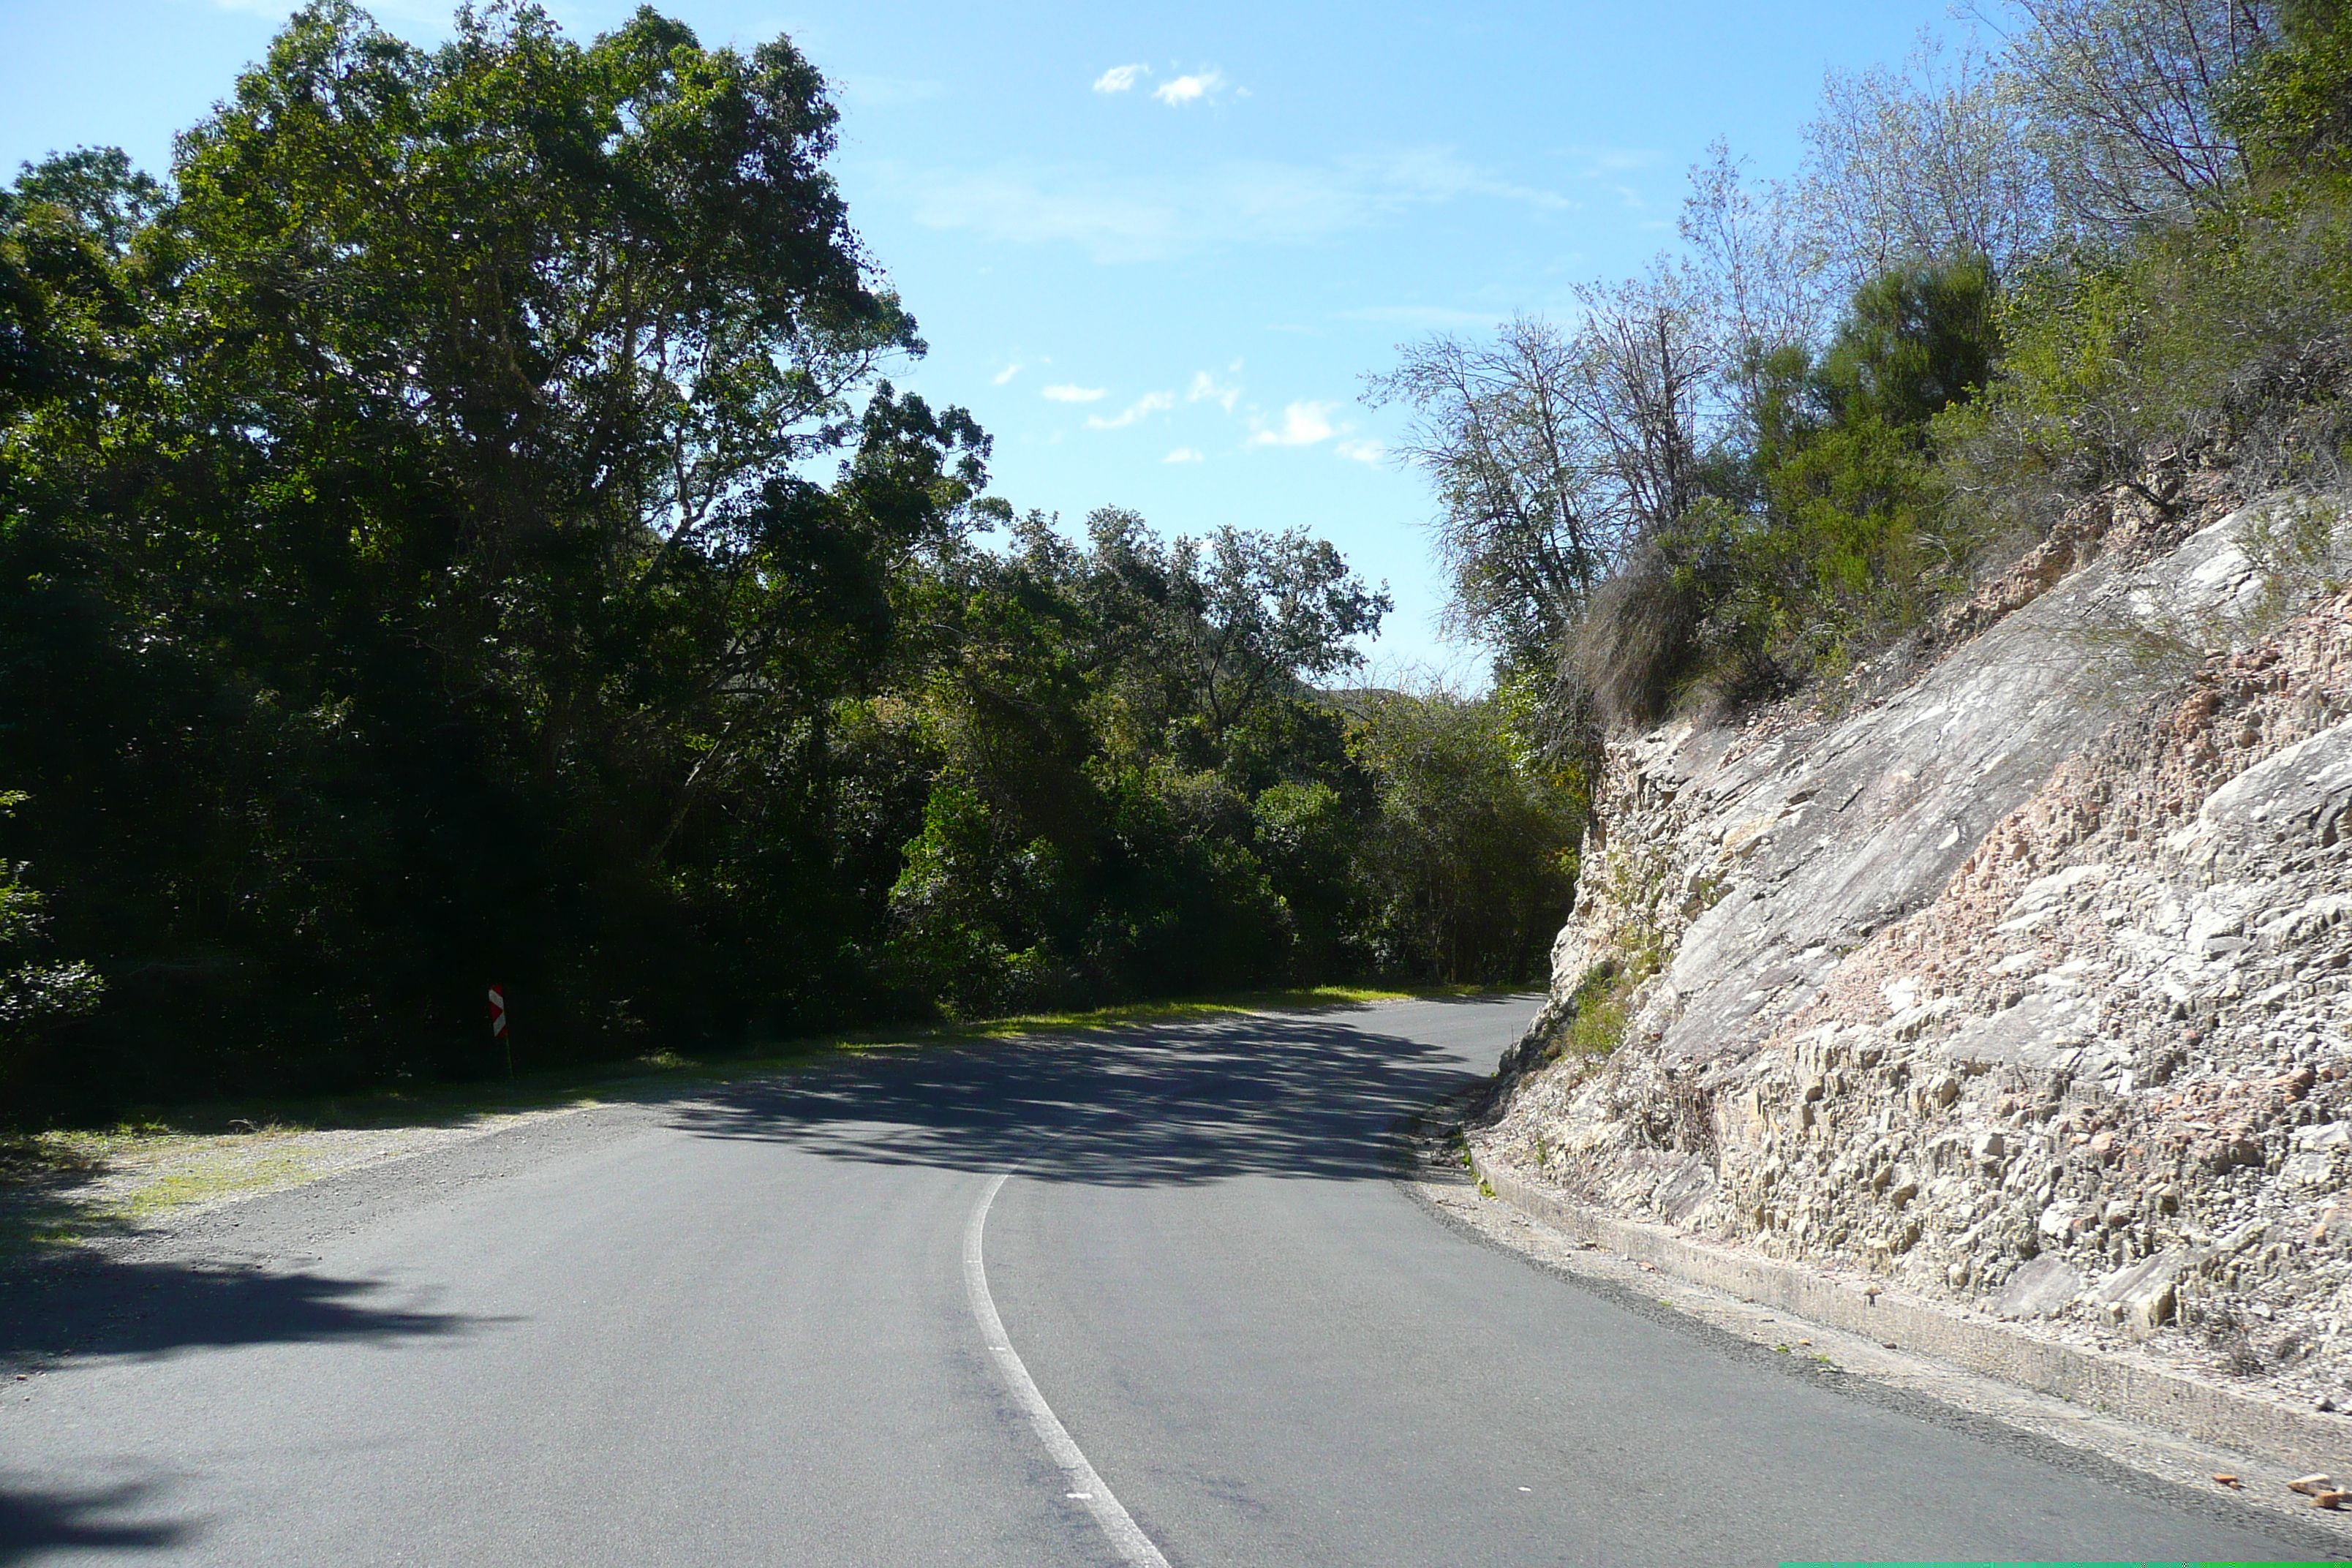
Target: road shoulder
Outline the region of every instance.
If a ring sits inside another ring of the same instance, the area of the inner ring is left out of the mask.
[[[1531,1205],[1511,1202],[1489,1178],[1498,1173],[1482,1163],[1466,1166],[1454,1124],[1433,1120],[1406,1127],[1394,1176],[1402,1191],[1442,1225],[1703,1341],[1710,1351],[1770,1365],[1833,1391],[2037,1453],[2038,1457],[2176,1503],[2200,1516],[2276,1531],[2284,1526],[2315,1556],[2352,1560],[2352,1514],[2317,1510],[2285,1484],[2315,1468],[2168,1431],[2089,1403],[2037,1392],[1847,1329],[1811,1321],[1779,1305],[1721,1289],[1570,1231]],[[2235,1489],[2215,1481],[2216,1475],[2238,1477]]]

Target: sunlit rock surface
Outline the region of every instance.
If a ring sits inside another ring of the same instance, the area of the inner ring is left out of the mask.
[[[1555,947],[1554,999],[1511,1057],[1488,1147],[1605,1206],[1780,1257],[1879,1275],[1906,1291],[2313,1398],[2352,1398],[2352,598],[2259,569],[2262,507],[2181,535],[2113,510],[2070,528],[1946,621],[1943,638],[1905,666],[1859,673],[1844,714],[1773,712],[1733,727],[1681,723],[1612,748],[1579,910]],[[1577,1053],[1571,999],[1601,965],[1642,962],[1664,965],[1631,994],[1622,1041],[1605,1057]]]

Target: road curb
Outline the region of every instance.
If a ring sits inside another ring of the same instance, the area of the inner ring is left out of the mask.
[[[1684,1279],[1751,1299],[1807,1320],[1885,1342],[2033,1391],[2084,1404],[2158,1428],[2300,1469],[2352,1470],[2352,1421],[2249,1395],[2184,1375],[2141,1367],[2074,1347],[2030,1338],[1994,1323],[1970,1321],[1884,1293],[1872,1299],[1859,1288],[1804,1268],[1694,1241],[1665,1226],[1609,1216],[1470,1146],[1475,1172],[1498,1200],[1581,1241],[1589,1242]]]

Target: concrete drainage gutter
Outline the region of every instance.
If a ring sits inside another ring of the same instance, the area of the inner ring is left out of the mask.
[[[1995,1323],[1970,1321],[1883,1294],[1872,1299],[1862,1289],[1797,1267],[1693,1241],[1664,1226],[1612,1217],[1537,1183],[1471,1146],[1475,1171],[1499,1200],[1568,1235],[1685,1279],[1773,1306],[1798,1317],[1900,1346],[1973,1372],[2297,1469],[2352,1470],[2352,1421],[2027,1336]]]

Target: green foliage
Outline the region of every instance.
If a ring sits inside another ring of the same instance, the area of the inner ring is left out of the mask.
[[[1492,930],[1460,913],[1417,924],[1401,912],[1393,866],[1418,815],[1434,818],[1446,781],[1424,774],[1420,753],[1382,743],[1429,704],[1402,696],[1335,707],[1313,684],[1356,662],[1350,642],[1388,607],[1325,546],[1301,536],[1223,530],[1207,541],[1159,540],[1135,514],[1108,509],[1089,519],[1087,544],[1072,544],[1034,516],[1014,521],[1009,554],[964,550],[946,559],[932,613],[944,649],[919,700],[921,724],[942,760],[891,900],[890,951],[901,988],[965,1017],[1024,1007],[1084,1006],[1118,996],[1372,973],[1422,980],[1522,978],[1530,971],[1510,916]],[[1522,831],[1521,844],[1571,837],[1573,808],[1549,797],[1531,807],[1491,723],[1484,735],[1496,778],[1457,777],[1423,862],[1468,854],[1508,859],[1501,832]],[[1465,904],[1509,879],[1507,869],[1440,866],[1461,883],[1444,895]],[[1504,829],[1480,815],[1502,779],[1521,814]]]
[[[1774,400],[1779,419],[1769,426],[1754,458],[1764,504],[1726,544],[1725,590],[1714,636],[1745,674],[1767,668],[1800,677],[1832,671],[1917,623],[1964,567],[1971,541],[1948,532],[1934,471],[1933,420],[1974,397],[2000,353],[1991,285],[1981,264],[1962,262],[1886,273],[1863,285],[1816,367],[1790,360],[1780,374],[1794,384]]]
[[[2008,344],[2000,378],[1984,405],[1948,416],[1941,431],[1955,450],[1984,449],[1973,486],[1982,494],[2074,493],[2136,462],[2150,431],[2142,408],[2129,399],[2128,356],[2140,339],[2140,298],[2122,265],[2086,258],[2042,268],[2018,282],[2000,304]],[[2000,449],[1989,449],[1997,431]]]
[[[2352,6],[2340,0],[2291,0],[2279,7],[2283,37],[2221,86],[2221,121],[2248,149],[2260,184],[2317,172],[2352,173]]]
[[[1311,782],[1280,781],[1262,791],[1252,803],[1252,844],[1270,886],[1286,912],[1297,951],[1297,968],[1303,973],[1346,973],[1366,969],[1360,936],[1370,898],[1364,883],[1361,847],[1364,812],[1353,809],[1334,784],[1318,778]]]
[[[1431,338],[1370,389],[1409,400],[1421,416],[1403,452],[1437,480],[1439,559],[1454,575],[1455,615],[1494,647],[1501,670],[1558,667],[1571,685],[1560,707],[1609,725],[1647,725],[1681,704],[1746,703],[1833,677],[1927,626],[1932,614],[2098,489],[2135,490],[2160,527],[2222,481],[2244,499],[2280,486],[2333,491],[2352,478],[2352,12],[2343,0],[2200,7],[2133,0],[2032,0],[1995,56],[1964,48],[1948,69],[1926,48],[1907,72],[1831,78],[1806,176],[1792,186],[1753,186],[1727,148],[1696,170],[1682,227],[1691,258],[1622,292],[1643,301],[1643,354],[1609,353],[1610,334],[1517,319],[1485,343]],[[1824,289],[1852,289],[1831,325]]]
[[[887,889],[913,802],[831,744],[836,712],[894,659],[902,580],[964,529],[987,445],[971,421],[875,382],[883,356],[921,346],[894,299],[874,288],[827,174],[835,118],[815,72],[782,40],[739,56],[648,12],[583,47],[527,7],[467,14],[442,49],[414,50],[342,5],[300,12],[218,113],[184,138],[169,197],[113,153],[77,153],[28,171],[0,211],[0,353],[6,355],[0,481],[0,758],[49,806],[11,837],[59,876],[56,933],[109,975],[109,1005],[50,1055],[53,1100],[487,1069],[481,988],[509,985],[525,1062],[621,1050],[653,1028],[675,1037],[875,1005],[876,970],[845,911]],[[804,477],[824,453],[845,455],[831,484]]]
[[[1571,901],[1582,820],[1580,782],[1564,771],[1528,766],[1524,739],[1509,727],[1507,704],[1436,692],[1369,697],[1357,745],[1378,781],[1379,814],[1368,867],[1376,911],[1371,935],[1383,965],[1452,982],[1516,984],[1543,973],[1549,945]]]
[[[87,962],[35,959],[45,927],[41,895],[24,879],[30,867],[0,860],[0,1087],[21,1092],[22,1082],[37,1066],[37,1058],[56,1029],[95,1010],[104,994],[104,981]],[[26,802],[24,792],[0,792],[0,816],[12,815]]]
[[[2108,247],[2058,253],[2019,279],[1998,307],[2008,351],[1987,399],[1937,426],[1954,497],[1985,526],[2038,531],[2084,490],[2120,483],[2165,513],[2182,469],[2210,461],[2235,468],[2244,494],[2284,482],[2315,488],[2341,483],[2345,464],[2344,384],[2352,371],[2352,13],[2338,0],[2296,0],[2279,8],[2264,45],[2209,89],[2215,122],[2244,151],[2252,174],[2204,201],[2193,219],[2143,226]]]
[[[1897,269],[1864,286],[1817,361],[1788,349],[1761,367],[1761,416],[1749,457],[1753,490],[1721,489],[1749,503],[1730,527],[1722,512],[1694,512],[1667,545],[1712,595],[1695,661],[1737,677],[1763,664],[1789,678],[1835,672],[1857,654],[1894,640],[1967,581],[1989,542],[2032,540],[2086,490],[2120,484],[2166,515],[2186,468],[2209,462],[2233,467],[2244,493],[2283,482],[2315,487],[2341,482],[2349,433],[2342,390],[2352,369],[2352,189],[2336,171],[2347,33],[2344,6],[2329,2],[2288,8],[2284,40],[2252,56],[2221,91],[2228,130],[2254,153],[2257,180],[2211,192],[2193,216],[2143,226],[2111,246],[2062,250],[2014,271],[1998,294],[1977,266]]]
[[[2000,349],[1995,329],[1995,296],[1989,271],[1981,262],[1971,260],[1894,270],[1870,279],[1857,291],[1816,373],[1815,397],[1837,423],[1870,422],[1921,443],[1927,422],[1948,407],[1966,402],[1985,384]]]
[[[1621,1045],[1629,1024],[1633,992],[1659,967],[1654,954],[1644,951],[1632,955],[1626,962],[1604,961],[1582,976],[1571,995],[1572,1008],[1569,1024],[1558,1045],[1560,1054],[1591,1060],[1605,1058]]]
[[[1522,977],[1526,932],[1403,927],[1376,896],[1391,807],[1423,787],[1317,689],[1353,668],[1391,601],[1301,530],[1162,540],[1130,512],[1097,512],[1083,544],[984,494],[989,440],[966,414],[898,391],[882,373],[923,346],[902,304],[879,284],[826,167],[837,121],[819,76],[788,42],[715,49],[650,9],[582,44],[528,5],[463,11],[445,46],[416,49],[339,0],[299,10],[226,101],[183,138],[168,187],[107,149],[29,166],[0,203],[0,771],[42,805],[0,824],[0,868],[39,867],[50,901],[0,876],[0,1063],[16,1114],[93,1110],[189,1094],[306,1091],[504,1070],[481,1020],[485,987],[507,988],[523,1070],[919,1014],[963,1017],[1353,974]],[[1518,801],[1510,829],[1550,856],[1574,813]],[[1462,887],[1501,879],[1499,838],[1457,846],[1489,859]]]
[[[904,868],[890,896],[900,928],[895,952],[909,984],[952,1017],[999,1016],[1043,1007],[1068,992],[1045,943],[1049,929],[1065,925],[1073,906],[1067,868],[1047,838],[1008,844],[1006,828],[975,790],[950,775],[933,784],[924,808],[922,832],[906,846]]]
[[[1746,449],[1717,454],[1699,497],[1633,553],[1593,597],[1574,655],[1607,720],[1647,723],[1698,687],[1742,701],[1839,669],[1917,624],[1965,573],[1978,537],[1944,506],[1934,431],[1985,384],[2000,348],[1992,287],[1979,263],[1900,268],[1865,282],[1819,357],[1797,346],[1759,353],[1745,374],[1755,391],[1754,429]]]
[[[1951,490],[1982,527],[2040,531],[2074,497],[2101,485],[2125,485],[2163,512],[2186,466],[2217,461],[2235,468],[2244,493],[2283,482],[2321,487],[2341,481],[2347,422],[2342,388],[2352,365],[2352,195],[2333,179],[2314,178],[2242,200],[2186,226],[2148,234],[2126,250],[2056,261],[2019,283],[2000,307],[2009,352],[1987,400],[1938,423]]]

